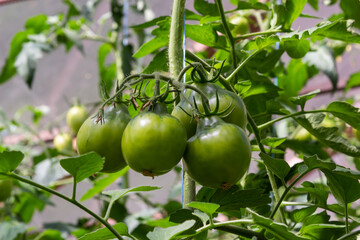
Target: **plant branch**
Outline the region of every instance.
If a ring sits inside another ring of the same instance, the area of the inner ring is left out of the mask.
[[[76,177],[74,177],[73,180],[73,187],[72,200],[76,201],[76,190],[77,186]]]
[[[285,119],[290,118],[301,115],[314,113],[329,112],[331,112],[325,109],[319,109],[321,110],[304,111],[297,112],[293,113],[287,115],[270,121],[258,126],[258,129],[261,130],[272,125],[273,124],[277,122]]]
[[[123,239],[120,235],[108,222],[98,215],[75,200],[71,199],[68,197],[54,190],[47,187],[41,185],[26,178],[25,178],[13,173],[2,173],[1,171],[0,175],[1,175],[16,179],[20,181],[28,184],[43,190],[59,197],[75,205],[92,216],[100,222],[114,234],[117,238],[121,240]]]
[[[242,36],[235,37],[235,40],[239,40],[244,39],[255,36],[264,35],[268,35],[284,32],[284,30],[276,29],[274,30],[269,30],[257,32],[250,33],[241,35]]]
[[[345,212],[344,210],[345,220],[345,229],[347,235],[349,232],[349,224],[348,217],[349,219],[348,212],[348,204],[345,204],[344,208]]]
[[[226,79],[226,81],[230,81],[232,84],[233,86],[236,83],[237,79],[235,79],[236,74],[240,71],[242,67],[250,61],[255,55],[261,51],[261,49],[260,49],[253,51],[245,60],[240,63],[237,67]]]
[[[339,240],[354,239],[351,237],[356,236],[359,234],[360,234],[360,230],[356,230],[358,231],[351,232],[346,234],[339,238],[337,239]]]
[[[215,0],[219,14],[220,15],[222,24],[225,31],[225,34],[229,42],[230,47],[230,51],[233,69],[236,69],[237,65],[237,59],[235,49],[235,42],[228,25],[226,19],[222,3],[222,0]]]

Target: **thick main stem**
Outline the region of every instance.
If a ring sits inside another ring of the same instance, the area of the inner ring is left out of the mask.
[[[183,41],[183,25],[185,6],[185,0],[173,0],[173,6],[171,20],[170,36],[169,43],[169,66],[171,77],[175,78],[179,75],[182,69],[183,65],[183,45],[182,47]],[[184,183],[183,187],[183,206],[185,206],[189,203],[195,200],[195,183],[187,173],[188,172],[184,172],[183,179]]]

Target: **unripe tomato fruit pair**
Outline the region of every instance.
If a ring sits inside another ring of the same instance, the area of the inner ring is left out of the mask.
[[[188,140],[187,147],[184,156],[186,170],[193,179],[204,186],[212,188],[221,188],[225,190],[236,184],[249,168],[251,157],[251,147],[248,139],[243,129],[234,124],[224,122],[223,120],[216,116],[211,116],[200,120],[196,134]]]
[[[6,180],[0,180],[0,202],[2,202],[9,198],[11,196],[12,186],[12,180],[8,179],[4,179]]]
[[[164,174],[168,172],[178,164],[185,150],[186,144],[186,130],[179,120],[167,113],[166,105],[156,102],[154,112],[142,112],[129,122],[124,132],[122,140],[122,148],[125,160],[132,169],[143,174],[143,175],[152,177]]]
[[[95,118],[90,117],[84,122],[79,130],[76,141],[78,152],[82,154],[93,151],[99,154],[100,156],[105,157],[105,162],[101,172],[110,173],[118,171],[125,167],[126,163],[123,157],[121,146],[123,133],[130,119],[127,107],[122,104],[115,106],[110,106],[105,110],[102,123]]]
[[[88,116],[85,106],[81,105],[75,105],[69,109],[66,116],[66,120],[68,125],[75,135],[76,134],[77,134],[81,126],[87,118]]]

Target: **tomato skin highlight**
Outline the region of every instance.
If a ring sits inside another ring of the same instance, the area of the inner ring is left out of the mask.
[[[179,120],[167,113],[142,112],[130,121],[124,132],[122,140],[122,146],[124,157],[128,165],[134,170],[146,176],[156,176],[164,174],[168,172],[178,164],[185,150],[186,144],[186,131]]]
[[[11,196],[12,188],[13,183],[11,179],[6,179],[4,180],[0,180],[0,202],[2,202],[9,198]]]
[[[213,83],[195,83],[196,87],[203,91],[208,98],[211,109],[215,109],[216,105],[216,93],[219,98],[219,111],[217,112],[222,112],[229,108],[226,112],[222,114],[221,118],[226,122],[235,124],[245,130],[247,123],[247,112],[246,107],[243,101],[239,96],[234,93],[224,89],[217,85]],[[183,110],[190,114],[192,113],[192,109],[190,104],[184,100],[181,100],[177,106],[173,109],[172,115],[178,118],[187,130],[187,134],[188,138],[192,137],[195,134],[197,122],[190,116],[186,114]],[[193,101],[193,98],[195,98],[199,111],[203,113],[204,109],[202,103],[201,97],[198,93],[192,92],[188,96],[190,101]]]
[[[248,170],[251,158],[251,148],[248,137],[246,135],[243,129],[242,129],[236,125],[224,122],[219,117],[213,116],[202,119],[198,127],[196,135],[188,140],[187,147],[184,156],[185,169],[194,180],[204,186],[212,188],[221,188],[226,189],[232,185],[237,183],[246,172]]]
[[[119,171],[127,165],[122,154],[121,143],[124,130],[130,120],[130,118],[127,107],[122,104],[115,106],[109,106],[104,113],[103,123],[97,122],[97,118],[89,117],[82,125],[78,133],[76,142],[79,155],[93,151],[99,154],[100,156],[105,157],[104,168],[100,171],[106,173],[111,173]]]
[[[68,110],[66,117],[66,121],[71,130],[76,134],[77,134],[81,126],[87,118],[88,116],[85,106],[81,105],[75,105]]]

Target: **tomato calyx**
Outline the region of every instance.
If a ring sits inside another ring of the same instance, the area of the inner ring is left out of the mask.
[[[225,60],[224,60],[220,68],[217,72],[215,76],[209,79],[207,72],[205,70],[202,65],[193,65],[192,63],[188,63],[192,66],[193,66],[193,70],[191,72],[191,78],[193,82],[197,83],[201,83],[214,82],[219,78],[225,62]],[[216,68],[212,67],[212,70],[216,71]]]

